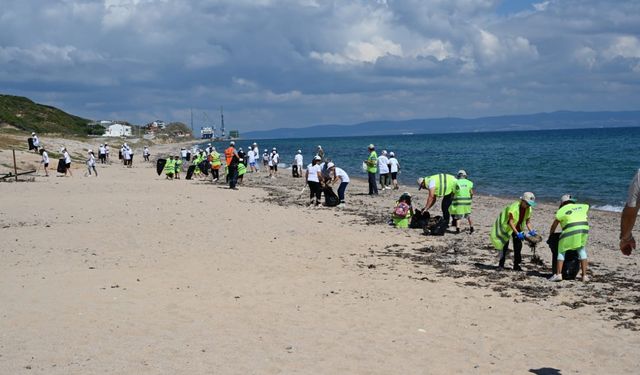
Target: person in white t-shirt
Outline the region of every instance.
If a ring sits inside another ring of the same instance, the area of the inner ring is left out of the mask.
[[[65,172],[64,176],[68,175],[72,177],[71,164],[71,158],[66,148],[66,147],[63,146],[61,150],[65,165]]]
[[[149,158],[150,154],[149,148],[146,146],[144,146],[143,153],[143,155],[144,161],[149,162]]]
[[[397,180],[397,175],[400,170],[400,164],[399,162],[396,158],[394,152],[390,152],[388,161],[389,165],[389,170],[391,175],[391,179],[393,184],[393,188],[394,190],[398,190],[399,188]]]
[[[32,140],[35,151],[36,153],[40,152],[38,150],[40,145],[38,136],[37,136],[35,132],[32,132]]]
[[[255,153],[254,149],[250,148],[249,149],[248,153],[247,151],[247,156],[251,174],[252,173],[258,171],[257,166],[256,159],[258,154]]]
[[[640,209],[640,168],[633,178],[630,184],[626,203],[621,215],[620,237],[620,241],[619,245],[621,252],[625,255],[629,256],[636,247],[636,242],[632,234],[633,229]]]
[[[292,167],[295,171],[294,177],[300,177],[302,176],[303,164],[303,156],[301,150],[298,150],[294,158],[294,161]]]
[[[382,190],[390,189],[389,163],[387,156],[387,151],[383,150],[381,154],[377,160],[378,164],[379,178],[381,189]]]
[[[320,156],[316,155],[313,159],[311,164],[308,165],[305,174],[305,178],[310,189],[310,205],[315,204],[317,207],[320,203],[321,195],[322,193],[320,181],[321,178],[320,173],[321,173],[319,164],[322,160]]]
[[[279,158],[279,154],[278,154],[276,149],[274,147],[270,160],[271,164],[270,165],[271,167],[272,177],[277,177]]]
[[[256,164],[255,167],[257,172],[260,168],[259,167],[260,154],[259,149],[257,143],[254,142],[252,146],[252,148],[254,155],[254,160]]]
[[[92,173],[91,174],[92,170],[95,172],[95,176],[98,177],[98,173],[96,169],[95,156],[92,150],[88,150],[88,158],[86,162],[88,171],[88,175],[89,177]]]
[[[105,164],[106,162],[106,150],[104,145],[102,144],[100,144],[99,149],[99,159],[101,164]]]
[[[336,167],[334,163],[330,162],[326,165],[333,176],[332,183],[336,183],[339,179],[340,183],[338,190],[338,196],[341,203],[336,207],[343,208],[345,205],[345,191],[350,181],[348,174],[342,169],[338,167]]]
[[[109,147],[107,143],[104,144],[105,152],[105,158],[108,163],[110,163],[110,151]]]
[[[45,173],[45,177],[49,177],[48,171],[49,161],[48,153],[46,151],[44,147],[43,146],[40,150],[41,158],[42,156],[41,163],[43,165]]]

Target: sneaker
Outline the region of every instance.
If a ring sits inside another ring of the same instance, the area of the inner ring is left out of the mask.
[[[590,281],[590,279],[588,275],[586,275],[582,277],[582,281],[586,283]]]
[[[460,228],[456,228],[456,229],[455,233],[458,234],[460,233]]]
[[[516,265],[514,267],[513,265],[513,270],[516,271],[522,271],[524,270],[520,267],[522,266]]]
[[[474,232],[474,227],[470,227],[469,234],[473,234]]]
[[[336,207],[341,209],[345,207],[345,204],[343,203],[341,203],[336,206]]]
[[[560,274],[555,274],[547,280],[554,282],[558,282],[563,280],[562,275]]]

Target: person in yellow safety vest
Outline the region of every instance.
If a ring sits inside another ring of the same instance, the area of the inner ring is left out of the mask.
[[[237,182],[242,185],[244,173],[245,175],[247,171],[246,165],[243,162],[243,158],[240,158],[239,161],[237,169],[238,173]]]
[[[531,226],[530,220],[532,212],[532,208],[536,206],[535,197],[533,193],[529,192],[525,192],[518,202],[517,201],[504,208],[494,223],[490,233],[490,238],[495,249],[499,251],[500,258],[498,270],[504,269],[509,240],[511,238],[513,243],[514,253],[513,269],[517,271],[522,271],[520,264],[522,260],[521,256],[522,242],[525,238],[524,229],[528,230],[528,236],[534,236],[538,234]]]
[[[413,214],[413,208],[411,202],[411,196],[407,191],[401,195],[394,208],[392,215],[392,221],[395,227],[400,228],[408,228]]]
[[[557,266],[554,275],[548,280],[553,281],[562,281],[562,271],[564,260],[564,254],[568,251],[574,250],[577,251],[581,266],[582,282],[588,282],[589,280],[587,273],[588,264],[587,255],[585,247],[589,235],[588,212],[590,207],[586,204],[578,204],[574,198],[568,194],[562,196],[560,206],[555,215],[555,218],[550,229],[550,234],[554,233],[559,224],[562,230],[558,247]]]
[[[174,178],[176,179],[180,179],[180,174],[182,166],[182,161],[177,155],[175,156],[174,157],[174,161],[173,159],[175,166],[175,174]]]
[[[428,189],[428,196],[424,208],[421,212],[427,212],[436,202],[438,197],[442,198],[441,206],[442,212],[442,217],[449,226],[450,217],[449,208],[453,200],[454,191],[456,184],[456,179],[453,175],[441,173],[426,177],[417,179],[417,182],[419,186],[419,190],[424,189]]]
[[[201,177],[202,173],[199,167],[199,165],[204,159],[203,152],[202,150],[198,150],[198,152],[196,156],[195,156],[193,160],[193,164],[195,167],[194,172],[194,176],[197,177]]]
[[[378,195],[377,183],[375,178],[377,171],[378,157],[373,144],[368,145],[369,157],[364,162],[367,167],[369,191],[369,195]]]
[[[454,189],[452,202],[449,208],[449,213],[453,216],[456,233],[460,233],[460,229],[458,224],[461,219],[466,218],[470,227],[469,232],[471,235],[474,231],[473,223],[471,219],[472,203],[474,192],[473,188],[474,186],[473,182],[467,179],[467,174],[465,170],[458,171],[456,184]]]
[[[215,147],[212,147],[212,151],[210,155],[210,159],[212,171],[212,182],[217,182],[219,179],[219,171],[221,167],[221,155],[216,151]]]
[[[164,168],[164,170],[167,179],[173,179],[175,172],[175,164],[171,156],[169,156],[166,161]]]

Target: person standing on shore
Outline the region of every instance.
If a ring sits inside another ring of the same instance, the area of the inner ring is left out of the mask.
[[[307,166],[305,177],[310,190],[310,201],[309,205],[314,205],[314,203],[317,207],[320,203],[321,197],[322,192],[320,183],[321,177],[320,162],[321,164],[322,159],[319,155],[315,155],[313,159],[311,164]]]
[[[302,176],[303,164],[303,157],[302,152],[301,150],[297,150],[297,152],[294,158],[294,165],[296,166],[297,170],[297,176],[300,177]]]
[[[473,186],[473,182],[467,179],[467,174],[465,170],[460,170],[457,175],[457,179],[453,194],[453,199],[449,209],[450,214],[453,216],[456,233],[460,233],[459,222],[462,219],[466,218],[470,227],[469,234],[473,234],[474,230],[473,224],[471,218],[471,214],[472,198],[474,194]]]
[[[102,144],[100,144],[99,149],[99,159],[101,164],[105,164],[106,162],[106,153],[105,146]]]
[[[180,157],[183,163],[183,164],[181,165],[186,166],[188,160],[187,156],[187,152],[186,148],[182,147],[180,151]]]
[[[456,183],[456,179],[453,175],[441,173],[434,175],[418,179],[419,190],[424,188],[428,189],[428,197],[423,212],[429,210],[436,202],[438,197],[442,198],[441,208],[442,210],[442,216],[448,227],[449,225],[450,217],[449,208],[453,200],[454,190]]]
[[[150,154],[149,148],[146,146],[144,146],[143,153],[143,157],[145,162],[149,162],[149,158]]]
[[[400,164],[396,157],[395,156],[394,152],[390,152],[389,155],[389,168],[394,191],[399,189],[399,188],[397,180],[397,175],[400,169]]]
[[[66,147],[63,146],[61,150],[62,155],[63,155],[65,166],[65,172],[64,176],[67,176],[67,173],[70,177],[74,176],[72,175],[71,166],[71,158],[66,148]]]
[[[39,139],[35,132],[32,132],[32,140],[35,151],[37,154],[39,151],[39,145],[40,147]]]
[[[255,152],[253,148],[249,148],[248,155],[248,161],[249,165],[250,173],[255,173],[258,171],[257,167],[257,163],[256,161],[258,156]]]
[[[105,159],[107,163],[110,163],[110,152],[109,147],[107,143],[104,144],[105,150]]]
[[[219,171],[221,167],[221,161],[220,154],[216,151],[215,147],[212,147],[212,151],[210,155],[210,160],[212,171],[212,182],[217,182],[219,179]]]
[[[369,194],[370,196],[374,195],[378,195],[377,183],[375,177],[376,177],[378,160],[377,154],[375,150],[375,146],[371,143],[368,147],[369,154],[368,159],[363,162],[366,163],[368,176]]]
[[[585,246],[587,242],[589,234],[588,213],[590,207],[586,204],[577,204],[575,199],[570,194],[566,194],[561,197],[561,204],[555,215],[555,218],[549,231],[550,235],[554,233],[559,224],[562,230],[558,245],[557,266],[553,276],[549,280],[554,282],[563,280],[562,273],[563,265],[565,258],[564,254],[568,251],[576,250],[581,263],[582,279],[583,283],[589,281],[587,273],[588,261]]]
[[[43,146],[40,150],[41,158],[42,156],[41,163],[43,165],[45,173],[45,177],[49,177],[48,171],[49,161],[48,153],[46,151],[44,147]]]
[[[324,150],[323,150],[321,145],[318,145],[317,148],[316,155],[320,157],[322,162],[323,160],[324,162]]]
[[[252,146],[253,154],[254,152],[255,166],[256,172],[258,172],[260,168],[259,169],[259,164],[260,156],[258,144],[255,141]]]
[[[277,177],[278,168],[278,164],[280,159],[279,153],[278,153],[276,148],[273,149],[273,150],[271,159],[273,164],[273,176],[274,178]]]
[[[378,157],[378,163],[379,179],[381,187],[380,191],[381,190],[385,190],[390,189],[389,168],[389,161],[387,157],[387,150],[382,150],[381,156]]]
[[[329,162],[327,166],[329,170],[333,175],[333,179],[331,181],[333,184],[339,180],[340,184],[338,188],[338,195],[340,202],[337,208],[344,208],[345,204],[345,192],[348,185],[350,181],[348,174],[342,169],[338,167],[337,168],[333,162]]]
[[[95,155],[94,154],[92,150],[88,150],[88,158],[86,162],[88,171],[88,176],[91,176],[92,172],[92,169],[94,172],[96,177],[98,177],[98,173],[96,169]]]
[[[536,206],[535,197],[533,193],[529,192],[525,192],[519,200],[511,204],[503,209],[500,215],[493,224],[490,234],[490,238],[495,249],[499,251],[500,258],[498,267],[498,271],[504,269],[505,260],[508,250],[509,238],[512,238],[514,253],[513,270],[518,271],[522,270],[520,264],[522,260],[521,256],[522,242],[526,236],[524,231],[528,230],[528,236],[534,236],[538,233],[531,227],[530,220],[532,213],[532,208]]]
[[[229,188],[237,191],[236,183],[237,185],[238,169],[239,157],[237,152],[235,149],[235,142],[231,141],[228,148],[225,151],[225,155],[228,172],[227,171],[228,176]]]
[[[262,156],[263,166],[266,172],[268,169],[270,174],[271,174],[271,172],[269,168],[269,160],[270,158],[267,149],[264,149],[264,152]]]
[[[620,234],[620,241],[619,246],[620,250],[624,255],[629,256],[636,247],[636,243],[632,233],[640,207],[640,168],[633,178],[628,189],[627,201],[621,215]]]

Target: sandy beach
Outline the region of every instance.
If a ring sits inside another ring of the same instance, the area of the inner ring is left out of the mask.
[[[198,180],[169,181],[156,175],[154,163],[143,163],[138,151],[132,169],[117,164],[98,166],[99,178],[83,177],[84,165],[75,162],[74,177],[42,177],[42,171],[30,182],[0,182],[0,374],[348,374],[636,374],[640,349],[640,274],[637,253],[625,258],[617,249],[619,214],[591,211],[591,236],[588,244],[592,281],[548,282],[551,259],[546,243],[535,249],[543,262],[531,262],[532,250],[524,246],[524,272],[496,271],[497,260],[487,235],[491,225],[509,199],[480,195],[473,201],[476,233],[427,237],[419,230],[393,228],[387,224],[394,202],[407,189],[421,203],[426,195],[411,185],[370,198],[364,183],[354,180],[348,188],[346,209],[306,207],[308,192],[300,196],[304,179],[292,179],[286,170],[275,180],[262,173],[248,175],[238,191]],[[546,239],[556,206],[542,203],[535,209],[532,222]],[[39,155],[19,153],[24,168],[38,163]],[[165,145],[152,148],[154,156],[177,146]],[[1,151],[0,162],[5,163],[10,152]],[[67,148],[86,146],[67,143]]]

